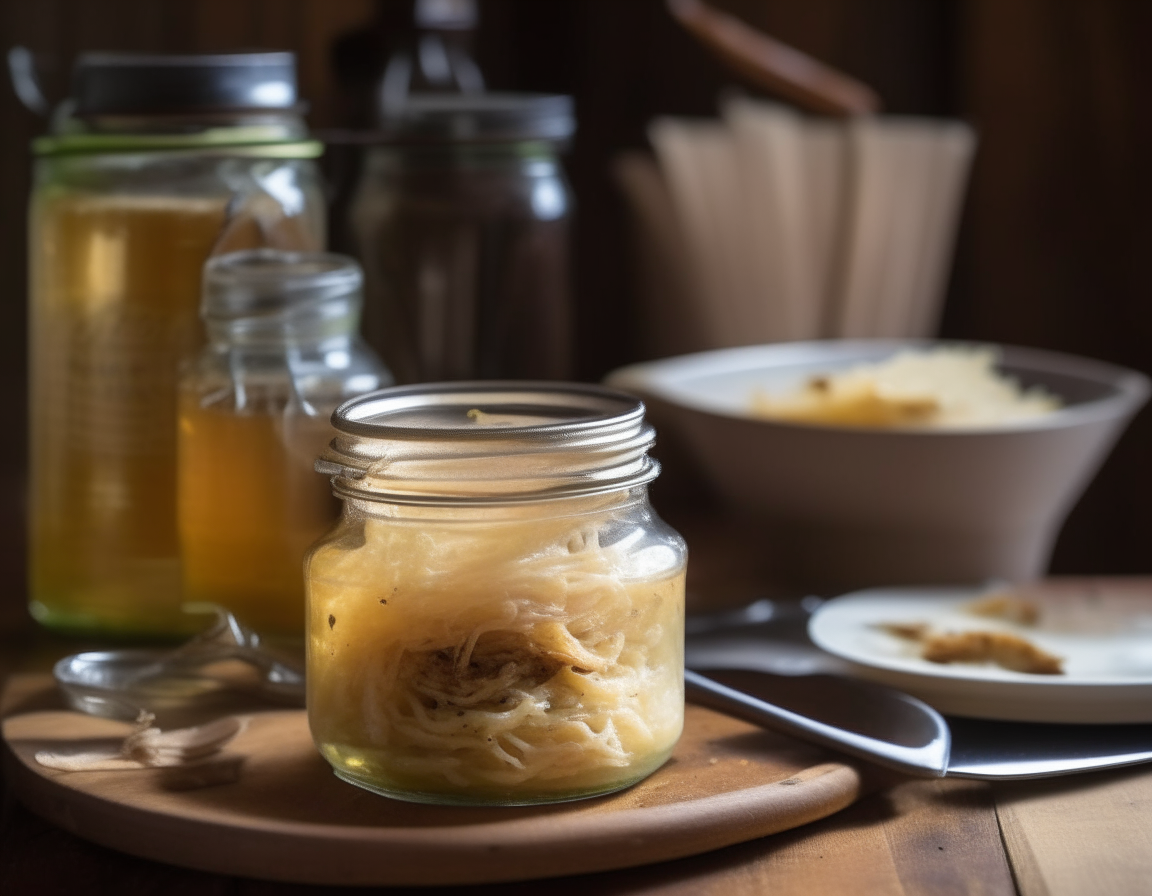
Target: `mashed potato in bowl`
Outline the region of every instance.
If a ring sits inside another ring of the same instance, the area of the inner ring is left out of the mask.
[[[680,453],[698,469],[722,502],[763,527],[760,543],[792,588],[830,594],[879,585],[1028,580],[1043,573],[1060,525],[1130,419],[1148,397],[1151,384],[1142,373],[1095,360],[1033,348],[899,340],[830,340],[737,347],[638,364],[613,372],[608,382],[650,399],[649,410],[665,444],[678,439]],[[908,352],[945,356],[939,349],[989,356],[989,368],[1019,379],[1014,392],[1042,400],[1029,414],[968,415],[964,425],[924,422],[845,424],[820,403],[824,418],[769,415],[753,411],[753,395],[768,393],[772,411],[795,410],[809,380],[882,364]],[[666,468],[673,472],[675,456],[668,454]]]
[[[927,350],[908,349],[880,362],[863,363],[838,371],[810,376],[799,389],[775,394],[762,389],[754,390],[749,407],[754,416],[791,422],[860,427],[894,428],[901,427],[962,428],[992,426],[1043,416],[1060,407],[1060,399],[1041,388],[1023,389],[1015,380],[996,370],[997,352],[989,347],[942,346]]]

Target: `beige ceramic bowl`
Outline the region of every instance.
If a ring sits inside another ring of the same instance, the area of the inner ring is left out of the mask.
[[[774,391],[803,383],[810,375],[883,359],[906,347],[931,347],[931,342],[886,340],[791,343],[720,350],[630,366],[610,374],[608,384],[644,396],[657,429],[687,446],[727,503],[766,523],[773,551],[790,584],[824,593],[880,585],[976,583],[991,579],[1026,580],[1042,574],[1063,521],[1129,421],[1149,396],[1149,380],[1140,373],[1087,359],[1033,349],[1001,348],[1000,367],[1024,386],[1041,385],[1064,399],[1062,409],[1027,422],[975,430],[874,430],[786,423],[753,418],[747,414],[751,396],[758,386]]]

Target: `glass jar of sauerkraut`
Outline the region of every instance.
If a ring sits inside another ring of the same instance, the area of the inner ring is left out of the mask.
[[[340,522],[311,552],[305,564],[308,593],[308,714],[314,741],[341,779],[391,797],[429,803],[513,805],[578,799],[622,789],[647,776],[668,759],[683,725],[683,608],[686,550],[683,540],[653,513],[646,489],[660,468],[646,453],[654,439],[640,400],[595,386],[490,382],[401,386],[352,399],[332,415],[337,435],[316,468],[329,474],[345,508]]]

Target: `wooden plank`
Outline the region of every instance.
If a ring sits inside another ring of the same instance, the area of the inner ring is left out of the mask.
[[[1144,768],[1040,781],[1000,783],[993,786],[999,820],[1021,896],[1142,896],[1152,890],[1152,770]]]
[[[33,757],[40,750],[69,752],[124,737],[131,726],[49,707],[60,702],[48,676],[13,676],[5,691],[4,739],[12,754],[6,757],[10,785],[28,807],[74,833],[126,852],[201,870],[294,882],[362,885],[435,884],[528,879],[647,864],[762,837],[825,817],[851,804],[860,793],[861,779],[855,767],[829,760],[828,753],[696,706],[687,707],[685,731],[670,761],[650,777],[627,790],[601,798],[547,806],[515,808],[465,808],[417,805],[383,799],[338,781],[316,751],[302,710],[257,712],[229,749],[244,766],[236,781],[190,781],[177,769],[59,772],[41,767]]]
[[[990,791],[984,783],[955,781],[907,781],[884,793],[875,794],[829,818],[798,829],[698,856],[640,868],[539,882],[526,882],[475,887],[420,889],[422,896],[455,893],[470,896],[534,896],[545,888],[555,896],[575,896],[587,893],[726,896],[797,896],[850,894],[857,896],[980,894],[997,896],[1015,893],[1001,846]],[[98,879],[104,887],[130,892],[142,891],[230,893],[242,896],[287,896],[301,891],[294,885],[205,874],[136,858],[91,844],[31,815],[10,800],[0,820],[0,893],[90,892],[81,883]],[[19,667],[47,669],[64,644],[53,640],[43,658],[22,650],[28,660]],[[22,711],[48,707],[23,702]]]
[[[459,888],[402,889],[389,893],[418,893],[422,896],[534,896],[544,891],[554,896],[583,896],[595,892],[619,896],[842,896],[930,896],[968,893],[992,896],[1015,893],[1002,856],[985,852],[999,841],[982,830],[979,844],[962,842],[953,826],[936,856],[915,863],[921,870],[913,871],[901,849],[889,849],[889,829],[908,826],[893,814],[904,801],[952,804],[955,788],[947,784],[941,792],[931,783],[915,782],[893,794],[874,796],[825,821],[791,832],[698,857],[637,869],[553,880]],[[334,894],[346,890],[305,888],[266,881],[226,878],[139,859],[87,843],[13,805],[0,823],[5,849],[0,850],[0,891],[18,893],[98,892],[82,882],[97,881],[105,888],[131,892],[162,892],[176,896],[197,893],[242,896],[299,896],[303,891]],[[914,813],[911,826],[927,833],[939,829],[937,819]],[[984,818],[995,829],[989,799],[980,796]],[[971,814],[951,808],[949,817]]]
[[[996,821],[990,787],[982,782],[955,780],[913,782],[892,792],[891,801],[894,817],[884,823],[888,845],[899,873],[904,894],[968,894],[986,896],[1008,896],[1016,892]]]
[[[795,830],[691,859],[581,879],[588,882],[586,892],[642,894],[646,896],[870,896],[1011,896],[1016,893],[1000,841],[988,786],[977,782],[941,781],[909,781],[864,800],[830,818]],[[557,894],[575,892],[575,881],[558,882]],[[504,896],[527,896],[530,890],[503,890]],[[495,896],[496,890],[480,889],[473,896]]]

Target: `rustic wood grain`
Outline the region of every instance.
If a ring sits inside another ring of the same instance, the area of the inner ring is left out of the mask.
[[[699,707],[688,706],[685,732],[670,761],[648,779],[620,794],[559,805],[496,809],[414,805],[381,798],[338,781],[316,751],[302,710],[260,712],[228,750],[244,764],[238,782],[188,790],[188,771],[180,769],[62,773],[37,765],[34,753],[92,744],[116,744],[132,726],[50,707],[57,698],[50,677],[15,676],[7,688],[4,739],[11,752],[6,770],[14,790],[30,808],[82,837],[141,856],[208,871],[298,882],[360,885],[435,884],[527,879],[640,865],[703,852],[785,830],[829,815],[854,802],[862,789],[858,770],[816,749]]]
[[[696,861],[687,873],[653,869],[664,879],[635,891],[658,896],[769,894],[776,896],[858,896],[862,894],[903,894],[907,896],[1009,896],[1016,892],[1002,850],[987,786],[973,782],[937,781],[908,781],[885,793],[874,795],[833,817],[798,832],[789,832],[752,845],[737,847]]]
[[[388,893],[467,894],[474,896],[530,896],[545,887],[557,896],[577,893],[730,896],[809,896],[813,893],[856,896],[982,894],[997,896],[1014,892],[998,834],[989,788],[982,783],[955,781],[903,781],[891,777],[896,786],[862,800],[832,816],[797,829],[701,855],[638,868],[537,882],[392,890]],[[0,822],[0,891],[27,893],[100,893],[107,887],[131,887],[131,891],[228,893],[240,896],[316,896],[348,892],[337,888],[223,877],[128,856],[79,839],[35,817],[11,800]],[[25,712],[53,706],[55,698],[35,689],[10,695]],[[371,804],[376,798],[348,788],[354,802]],[[286,794],[284,808],[300,813],[299,801]],[[415,823],[423,807],[411,806]],[[48,859],[59,855],[61,864]]]
[[[549,882],[549,890],[558,894],[593,893],[613,896],[868,896],[1009,896],[1016,893],[1001,844],[989,790],[982,782],[906,781],[889,790],[866,798],[834,816],[796,830],[699,856],[642,868]],[[523,884],[500,889],[481,887],[468,892],[474,896],[527,896],[540,891]],[[245,896],[254,896],[262,890],[244,891]]]
[[[993,786],[999,821],[1021,896],[1144,896],[1152,891],[1152,770],[1144,768],[1033,782],[999,783]]]
[[[1152,172],[1147,163],[1152,147],[1152,56],[1147,51],[1147,35],[1152,32],[1152,5],[1115,0],[1061,3],[1044,0],[967,0],[959,5],[961,113],[976,125],[981,140],[973,173],[958,285],[946,310],[945,331],[949,336],[1037,346],[1095,357],[1150,372],[1152,266],[1147,264],[1150,242],[1147,209],[1152,201]],[[1055,548],[1053,571],[1061,573],[1148,573],[1152,527],[1152,468],[1146,463],[1152,441],[1152,413],[1147,408],[1135,420],[1068,519]]]

